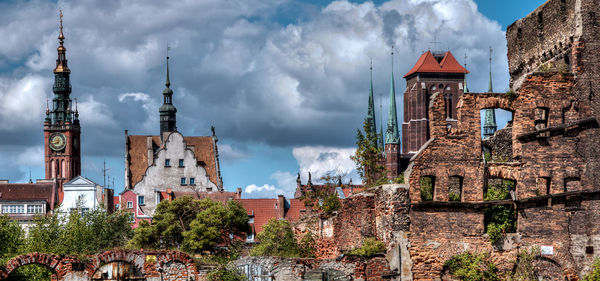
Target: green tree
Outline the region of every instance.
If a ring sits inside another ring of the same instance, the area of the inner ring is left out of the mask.
[[[207,274],[207,280],[210,281],[242,281],[249,280],[243,274],[236,269],[230,268],[224,265],[221,265],[217,267],[217,269],[212,271]]]
[[[20,226],[16,222],[6,215],[2,215],[0,218],[0,262],[3,264],[9,259],[17,255],[20,248],[24,242],[23,235],[24,234]]]
[[[256,256],[269,256],[292,257],[299,257],[299,250],[293,230],[289,222],[285,220],[271,219],[264,227],[262,232],[258,233],[257,237],[260,243],[251,250],[251,255]]]
[[[248,219],[246,211],[238,202],[230,201],[226,204],[211,199],[195,200],[191,197],[187,196],[171,201],[163,201],[157,207],[152,223],[142,223],[135,231],[134,237],[129,243],[130,248],[147,248],[164,249],[179,248],[189,251],[196,252],[209,251],[213,252],[218,244],[231,244],[230,235],[239,237],[249,232]]]
[[[386,172],[385,167],[381,164],[383,161],[382,153],[384,149],[378,145],[378,139],[379,137],[376,133],[369,129],[369,123],[366,118],[363,123],[363,128],[364,132],[357,128],[356,140],[357,148],[355,154],[350,158],[357,164],[357,171],[367,186],[373,186],[381,184],[390,183],[386,176]]]
[[[505,233],[510,232],[514,232],[516,229],[516,212],[512,206],[497,205],[489,207],[484,210],[484,219],[486,226],[486,231],[492,243],[495,243],[501,240]],[[498,184],[493,184],[488,187],[484,199],[486,201],[505,200],[510,199],[510,190],[514,188],[514,182],[507,180],[503,180]]]
[[[316,246],[316,242],[314,238],[314,235],[309,230],[309,232],[305,234],[298,245],[300,257],[307,258],[314,258],[315,256]]]

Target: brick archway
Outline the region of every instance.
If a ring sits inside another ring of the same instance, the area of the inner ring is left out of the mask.
[[[161,253],[157,255],[157,262],[156,266],[158,271],[161,272],[167,273],[169,266],[175,263],[180,263],[184,265],[187,271],[187,275],[197,275],[199,272],[192,258],[188,254],[178,251],[171,251],[167,252]]]
[[[110,250],[96,255],[90,261],[86,267],[85,271],[87,276],[91,277],[101,267],[106,264],[113,262],[126,262],[131,264],[144,275],[146,274],[144,267],[145,257],[145,253],[138,251],[114,250]]]
[[[50,269],[53,273],[55,275],[60,279],[66,274],[68,273],[69,269],[63,267],[63,258],[59,256],[52,254],[48,254],[35,252],[32,253],[21,255],[13,258],[8,261],[5,268],[0,268],[0,279],[6,278],[16,269],[23,266],[32,264],[36,264],[43,265]]]

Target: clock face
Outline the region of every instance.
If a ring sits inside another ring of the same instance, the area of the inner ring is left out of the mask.
[[[49,141],[49,147],[53,150],[58,151],[64,149],[64,148],[66,145],[66,137],[61,133],[55,133],[51,135]]]

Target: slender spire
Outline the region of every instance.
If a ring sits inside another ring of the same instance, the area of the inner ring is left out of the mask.
[[[400,142],[398,129],[397,118],[396,102],[395,97],[395,85],[393,71],[393,45],[392,48],[391,56],[392,60],[392,66],[390,88],[390,100],[389,105],[388,118],[385,144],[399,144]]]
[[[63,33],[63,15],[62,10],[59,11],[60,23],[60,29],[58,38],[59,40],[59,47],[57,48],[58,56],[57,60],[56,61],[56,68],[54,69],[54,73],[70,73],[70,71],[67,65],[66,53],[66,49],[64,46],[64,41],[65,37]]]
[[[464,87],[463,92],[465,93],[469,92],[467,85],[467,75],[466,71],[467,67],[467,55],[465,51],[464,67],[465,71],[464,76]]]
[[[484,130],[483,136],[488,137],[492,136],[497,129],[496,119],[495,114],[495,110],[492,108],[487,108],[489,109],[485,109],[484,124],[483,128]],[[492,66],[491,68],[492,62],[492,49],[490,46],[489,67],[489,78],[488,93],[492,93],[493,92],[492,81]]]
[[[380,115],[379,134],[379,143],[380,147],[384,147],[384,138],[383,131],[384,133],[382,122],[383,118],[382,99],[382,95],[381,93],[379,94],[380,98]],[[381,150],[383,151],[384,154],[385,152],[385,150]]]
[[[493,92],[492,81],[492,49],[490,45],[489,50],[489,80],[488,91],[489,93]]]
[[[169,59],[168,52],[170,48],[167,45],[166,70],[166,80],[165,85],[166,87],[163,91],[163,105],[159,108],[160,118],[160,136],[162,137],[164,132],[172,132],[177,130],[176,125],[176,115],[177,109],[173,106],[172,102],[172,98],[173,92],[170,88],[169,65]]]
[[[373,137],[377,135],[376,122],[376,115],[374,107],[373,85],[372,72],[373,69],[372,64],[372,60],[371,58],[370,73],[370,86],[368,104],[368,116],[367,114],[368,129]],[[378,145],[376,141],[375,146],[377,146]]]

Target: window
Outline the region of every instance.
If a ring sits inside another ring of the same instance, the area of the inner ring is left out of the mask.
[[[448,182],[449,188],[448,194],[449,198],[449,201],[461,201],[463,178],[459,176],[452,176],[450,177],[449,178],[449,184]]]
[[[115,210],[118,210],[120,206],[118,203],[116,204],[115,205]]]
[[[181,185],[186,185],[186,178],[182,177],[180,183],[181,181]]]
[[[144,196],[138,196],[138,205],[145,205],[145,203]]]
[[[190,178],[189,183],[190,185],[194,185],[195,183],[195,178],[191,177],[193,178]]]
[[[247,236],[246,241],[247,242],[254,242],[254,235],[255,234],[251,233]]]
[[[420,180],[420,185],[421,199],[424,201],[431,201],[433,200],[435,181],[435,177],[433,176],[423,176]]]
[[[135,218],[134,213],[130,213],[128,214],[129,218],[129,221],[133,223],[134,221],[135,223]]]
[[[90,209],[88,208],[81,208],[80,214],[82,217],[87,215],[89,213]]]
[[[133,207],[133,202],[132,201],[128,201],[127,203],[127,207],[128,209],[132,209]]]
[[[24,213],[24,205],[3,205],[2,208],[2,213],[11,214],[20,214]]]
[[[170,167],[170,159],[165,159],[165,165],[163,166],[167,167]]]
[[[41,204],[37,204],[33,205],[27,205],[27,213],[34,214],[39,213],[43,213],[43,205]]]
[[[549,109],[544,107],[537,107],[534,112],[535,122],[534,121],[535,129],[539,131],[547,128],[548,124],[548,115]],[[549,131],[545,131],[547,132],[540,133],[539,136],[542,137],[549,137]]]
[[[179,167],[184,167],[184,159],[179,159]]]
[[[250,217],[248,221],[248,223],[254,223],[254,217]]]

